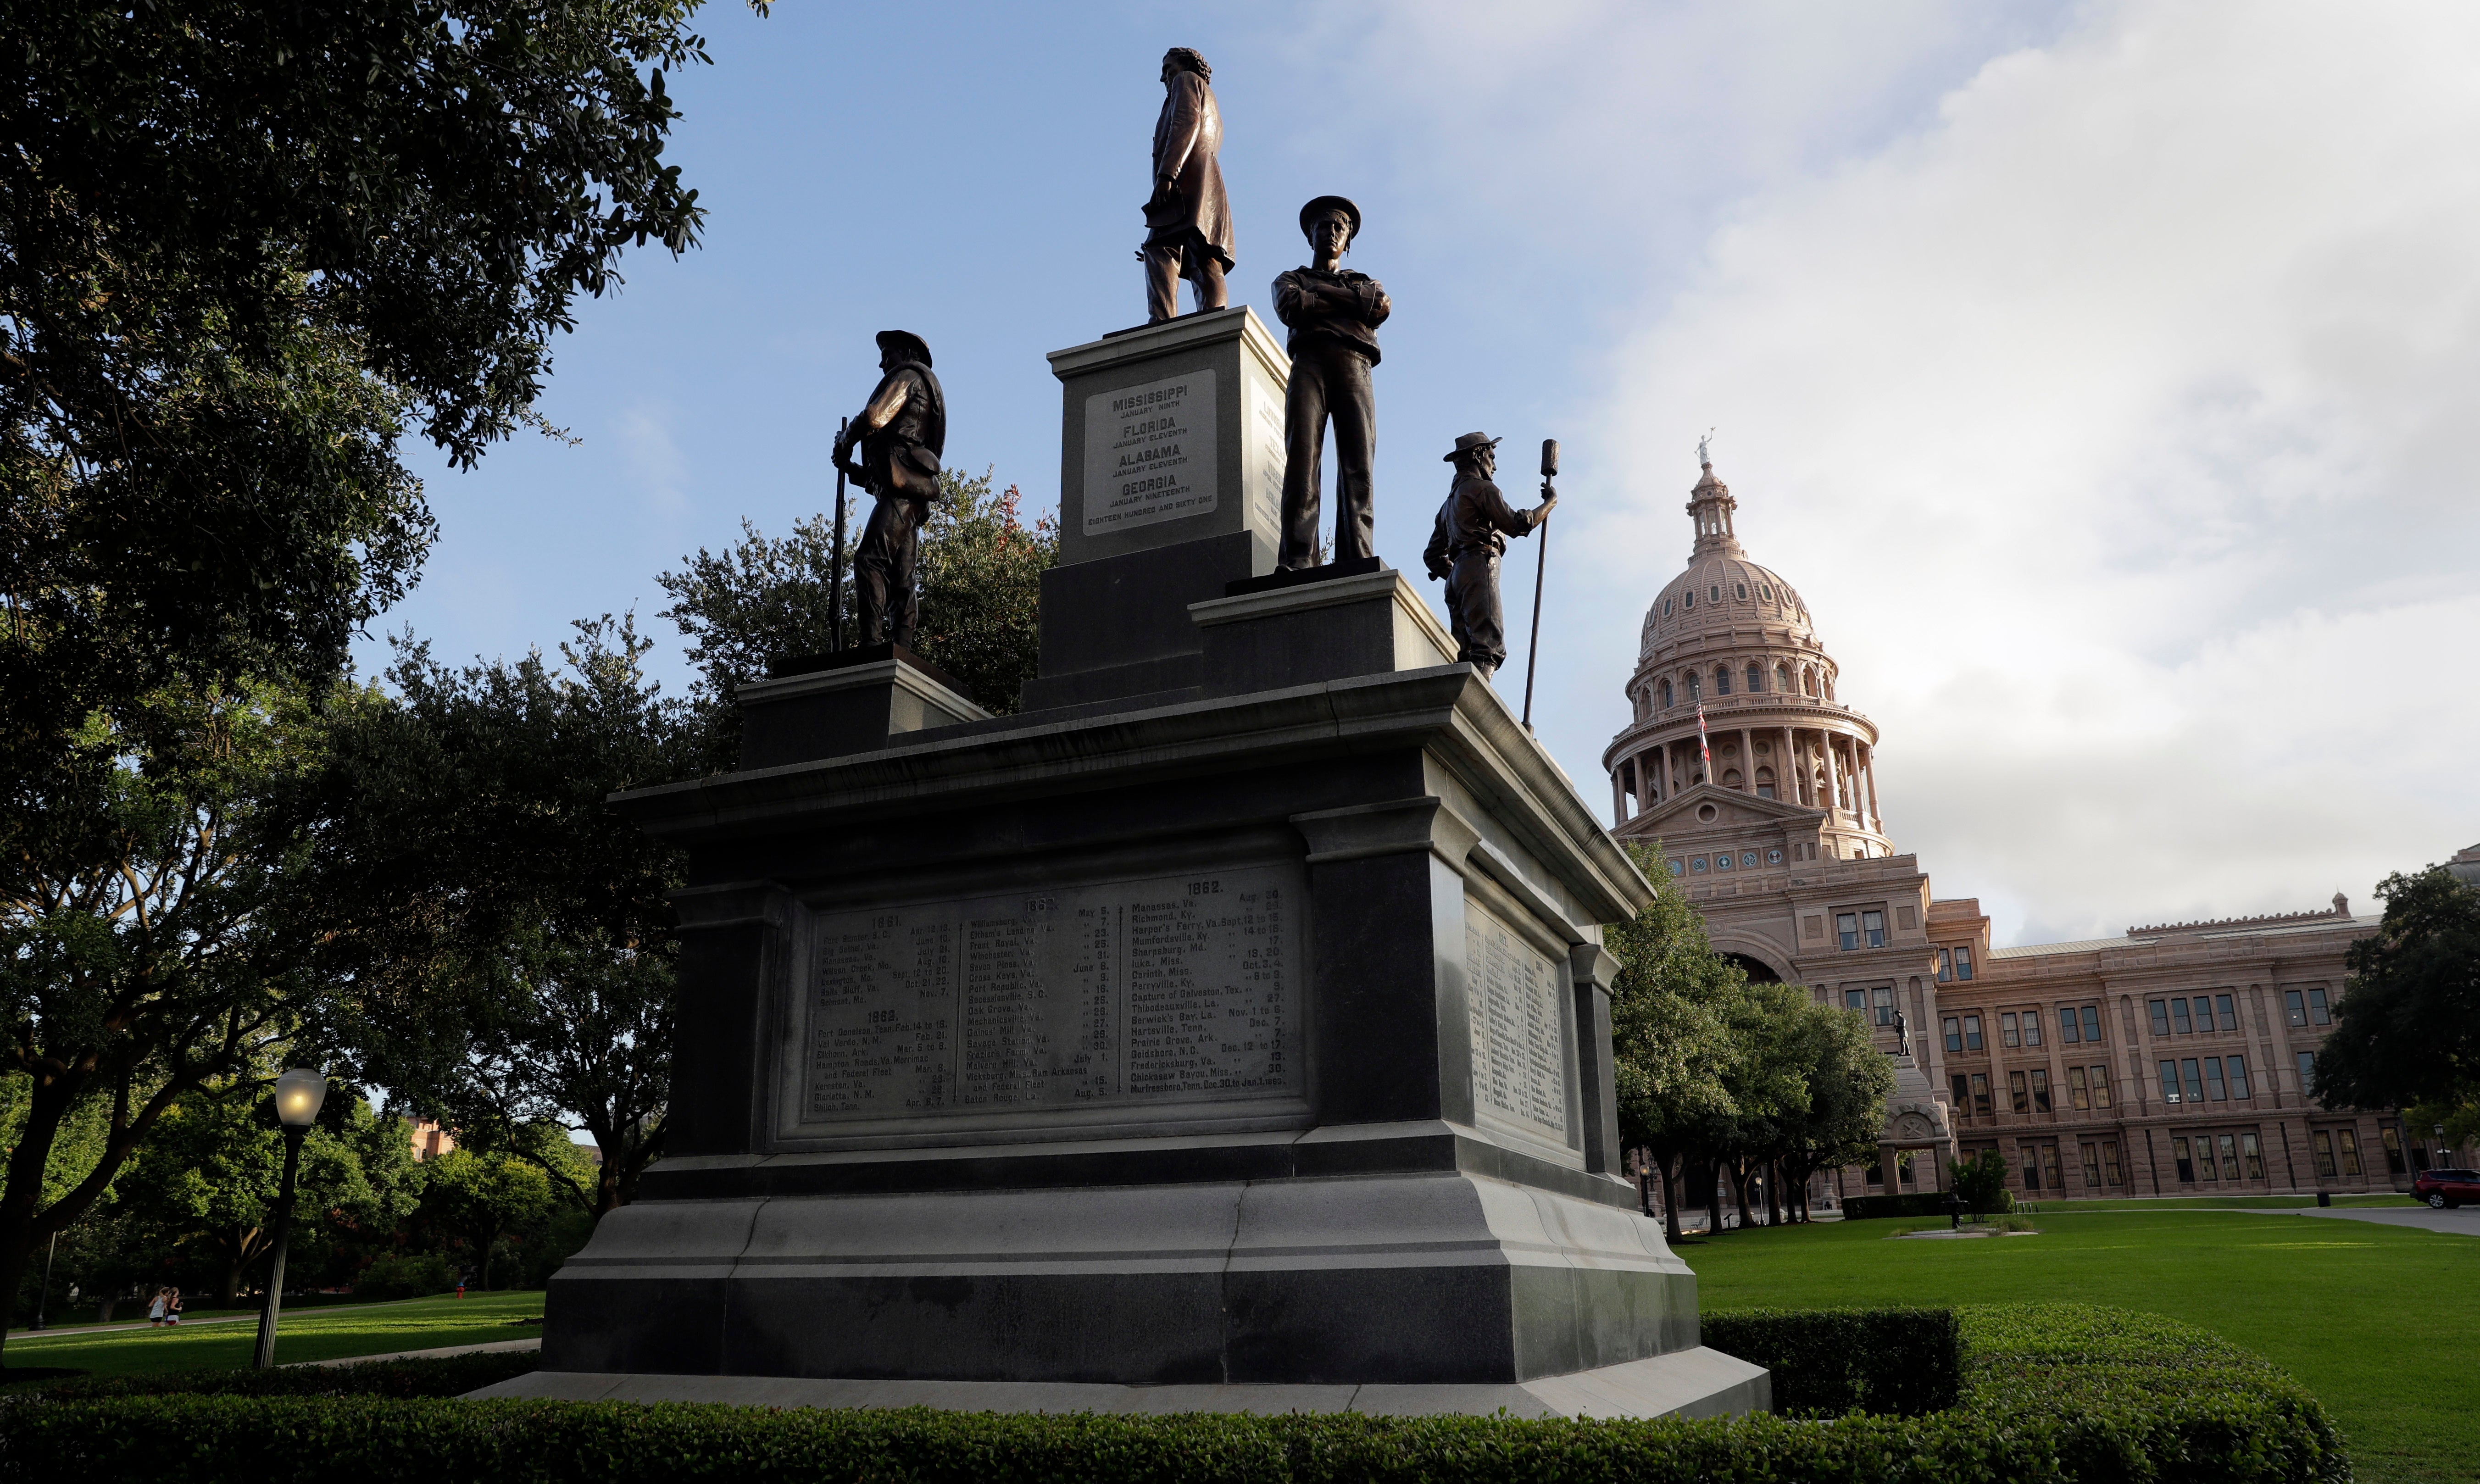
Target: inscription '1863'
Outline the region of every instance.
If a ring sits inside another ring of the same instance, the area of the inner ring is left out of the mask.
[[[1298,1096],[1302,1087],[1297,954],[1299,899],[1295,870],[1269,866],[841,914],[819,921],[804,1018],[797,1105],[803,1125],[1094,1106]]]

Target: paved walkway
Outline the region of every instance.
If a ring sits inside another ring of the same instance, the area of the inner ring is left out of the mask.
[[[356,1355],[318,1361],[288,1363],[287,1369],[309,1366],[331,1368],[373,1362],[444,1357],[477,1353],[540,1350],[542,1340],[537,1336],[519,1340],[473,1343],[368,1355]]]
[[[2392,1226],[2411,1227],[2450,1234],[2480,1237],[2480,1206],[2439,1211],[2407,1203],[2400,1207],[2354,1207],[2308,1208],[2292,1214],[2321,1218],[2363,1221]]]

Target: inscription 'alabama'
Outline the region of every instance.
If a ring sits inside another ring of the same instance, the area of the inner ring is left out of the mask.
[[[1086,401],[1085,473],[1081,528],[1090,537],[1214,511],[1218,506],[1215,371],[1203,368],[1173,378],[1089,397]]]

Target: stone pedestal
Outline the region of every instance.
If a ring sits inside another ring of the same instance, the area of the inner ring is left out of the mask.
[[[1399,574],[1378,567],[1265,581],[1273,541],[1259,466],[1233,449],[1279,367],[1262,326],[1235,309],[1053,356],[1068,387],[1071,470],[1092,469],[1092,398],[1180,382],[1179,356],[1215,372],[1212,507],[1093,525],[1093,478],[1072,486],[1068,561],[1046,580],[1043,670],[1020,715],[891,730],[863,752],[825,726],[765,728],[766,766],[618,797],[615,806],[685,850],[679,1040],[665,1157],[551,1284],[543,1370],[500,1392],[998,1408],[1486,1411],[1619,1416],[1764,1407],[1766,1372],[1698,1346],[1693,1280],[1619,1173],[1604,923],[1634,914],[1651,891],[1589,809]],[[801,699],[790,686],[743,694],[762,708]]]
[[[1229,584],[1272,572],[1279,540],[1280,494],[1285,463],[1281,424],[1288,361],[1276,339],[1246,306],[1188,316],[1050,354],[1063,393],[1061,563],[1044,576],[1042,673],[1023,697],[1026,709],[1104,701],[1130,702],[1197,685],[1201,645],[1186,605],[1223,597]]]

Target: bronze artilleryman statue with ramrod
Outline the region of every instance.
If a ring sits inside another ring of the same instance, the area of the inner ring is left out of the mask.
[[[1529,730],[1535,674],[1537,667],[1543,584],[1546,576],[1546,523],[1550,508],[1557,501],[1553,482],[1558,472],[1560,445],[1554,438],[1543,441],[1540,469],[1545,502],[1539,514],[1540,539],[1537,555],[1537,579],[1533,604],[1532,629],[1528,652],[1527,675],[1521,724]]]
[[[1460,436],[1446,459],[1457,467],[1453,488],[1435,517],[1433,536],[1423,555],[1430,576],[1446,580],[1445,599],[1460,661],[1470,663],[1487,678],[1507,658],[1500,589],[1500,561],[1507,538],[1527,536],[1542,524],[1558,499],[1549,478],[1543,480],[1544,502],[1530,511],[1511,509],[1494,481],[1496,440],[1480,431]],[[1555,445],[1545,448],[1545,464],[1555,457]]]

